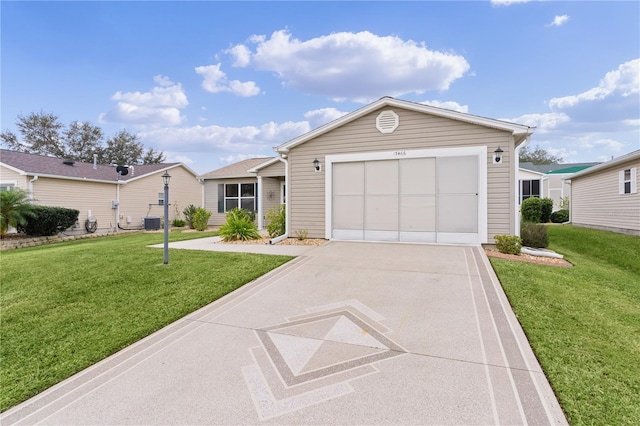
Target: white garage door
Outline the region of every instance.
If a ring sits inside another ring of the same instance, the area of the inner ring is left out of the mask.
[[[435,157],[343,162],[334,163],[332,169],[332,238],[348,240],[437,242],[478,242],[478,155],[453,157]]]

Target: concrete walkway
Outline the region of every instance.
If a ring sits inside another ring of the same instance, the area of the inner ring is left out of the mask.
[[[481,247],[333,242],[311,249],[289,263],[10,410],[0,417],[1,424],[452,424],[566,424],[565,417],[515,317]]]
[[[299,256],[305,253],[315,246],[293,245],[286,245],[278,244],[274,245],[260,244],[230,244],[221,242],[223,238],[217,237],[210,237],[169,243],[169,248],[174,249],[183,249],[226,252],[251,253],[295,256]],[[164,248],[163,243],[149,246],[155,248]]]

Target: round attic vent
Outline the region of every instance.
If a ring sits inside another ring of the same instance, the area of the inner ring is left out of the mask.
[[[386,110],[381,112],[376,119],[376,128],[382,133],[391,133],[395,131],[399,125],[399,117],[394,111],[390,110]]]

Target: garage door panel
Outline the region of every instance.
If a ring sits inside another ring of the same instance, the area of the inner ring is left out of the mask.
[[[372,161],[366,162],[365,168],[366,170],[365,174],[366,194],[371,195],[398,194],[398,160],[384,160],[382,161]]]
[[[461,156],[459,157],[445,157],[437,159],[437,185],[439,194],[453,194],[472,193],[474,194],[478,192],[478,156]]]
[[[364,195],[364,162],[353,162],[351,163],[338,163],[333,166],[333,196],[346,195]]]
[[[400,169],[400,193],[403,195],[413,195],[436,194],[436,181],[435,176],[436,158],[415,158],[413,159],[405,159],[401,160],[399,165]]]
[[[399,230],[402,232],[436,232],[436,200],[435,195],[415,196],[402,195],[400,198],[400,217]]]
[[[389,231],[393,231],[397,232],[398,228],[398,195],[367,195],[365,203],[365,219],[364,230]]]
[[[351,195],[349,196],[335,196],[333,201],[334,223],[334,228],[347,229],[364,229],[364,219],[363,215],[364,207],[364,196]]]
[[[438,222],[437,226],[438,232],[451,233],[478,233],[477,201],[477,197],[474,193],[470,195],[440,195],[438,199],[437,212],[438,210]]]

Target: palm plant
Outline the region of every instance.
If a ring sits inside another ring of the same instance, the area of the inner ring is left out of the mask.
[[[16,227],[19,225],[27,225],[27,217],[32,217],[36,214],[33,212],[34,207],[31,202],[28,192],[21,189],[14,189],[0,192],[0,237],[4,237],[10,227]]]

